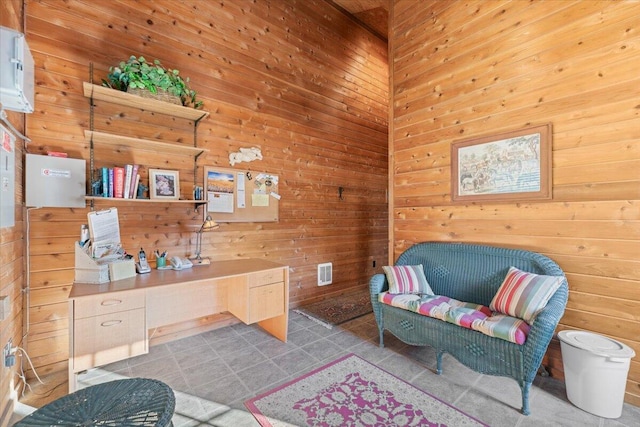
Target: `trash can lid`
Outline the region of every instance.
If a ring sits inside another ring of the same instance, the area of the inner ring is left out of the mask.
[[[606,357],[629,358],[633,358],[635,354],[634,350],[628,346],[620,342],[604,336],[584,331],[565,330],[558,333],[559,339],[569,345],[588,351],[597,355]]]

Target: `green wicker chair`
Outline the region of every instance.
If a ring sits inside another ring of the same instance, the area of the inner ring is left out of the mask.
[[[49,426],[156,426],[161,427],[173,425],[171,421],[175,408],[175,397],[171,388],[164,383],[153,379],[133,378],[113,381],[88,387],[75,392],[58,399],[42,407],[15,424],[14,427]]]
[[[564,312],[568,296],[568,287],[566,279],[550,300],[544,310],[537,316],[523,345],[519,345],[430,317],[378,302],[378,294],[389,289],[385,274],[375,274],[370,281],[371,302],[379,330],[380,346],[384,347],[383,334],[385,329],[404,342],[411,345],[433,347],[437,353],[437,373],[442,374],[442,355],[448,352],[464,365],[480,373],[513,378],[518,382],[522,393],[522,413],[526,415],[530,413],[528,400],[530,388],[557,325]],[[546,256],[529,251],[462,243],[419,243],[406,250],[398,259],[396,265],[423,265],[426,278],[435,294],[446,296],[462,301],[488,306],[511,266],[536,274],[564,276],[563,272],[557,264]]]

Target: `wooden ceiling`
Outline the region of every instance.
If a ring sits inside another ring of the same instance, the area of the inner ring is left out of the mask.
[[[382,39],[387,40],[388,34],[388,21],[390,4],[390,0],[333,0],[333,3],[348,12],[370,29]]]

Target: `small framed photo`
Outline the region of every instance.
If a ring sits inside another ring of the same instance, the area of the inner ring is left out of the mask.
[[[179,175],[178,171],[154,169],[149,169],[150,197],[152,199],[169,199],[178,200],[180,195]]]

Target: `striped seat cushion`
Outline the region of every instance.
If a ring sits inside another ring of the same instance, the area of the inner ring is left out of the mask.
[[[426,315],[432,317],[442,320],[446,319],[446,313],[450,310],[452,306],[460,301],[444,296],[432,295],[434,296],[423,296],[420,301],[415,311],[420,314]]]
[[[393,294],[389,292],[384,292],[378,295],[378,301],[385,304],[448,322],[463,327],[475,330],[484,334],[522,345],[526,340],[530,327],[527,323],[520,319],[493,312],[486,306],[459,301],[445,296],[410,294]]]
[[[476,309],[469,307],[453,307],[447,312],[444,320],[450,323],[455,324],[470,329],[472,329],[473,322],[485,319],[492,314],[488,309],[488,307],[482,306],[478,306],[483,309]]]
[[[383,292],[378,295],[379,302],[395,307],[415,312],[419,304],[420,299],[420,295],[414,294],[393,294],[389,292]]]
[[[525,343],[528,334],[530,330],[530,326],[526,322],[521,319],[496,313],[493,315],[484,319],[478,319],[473,321],[472,325],[472,329],[493,337],[499,338],[521,345]]]

